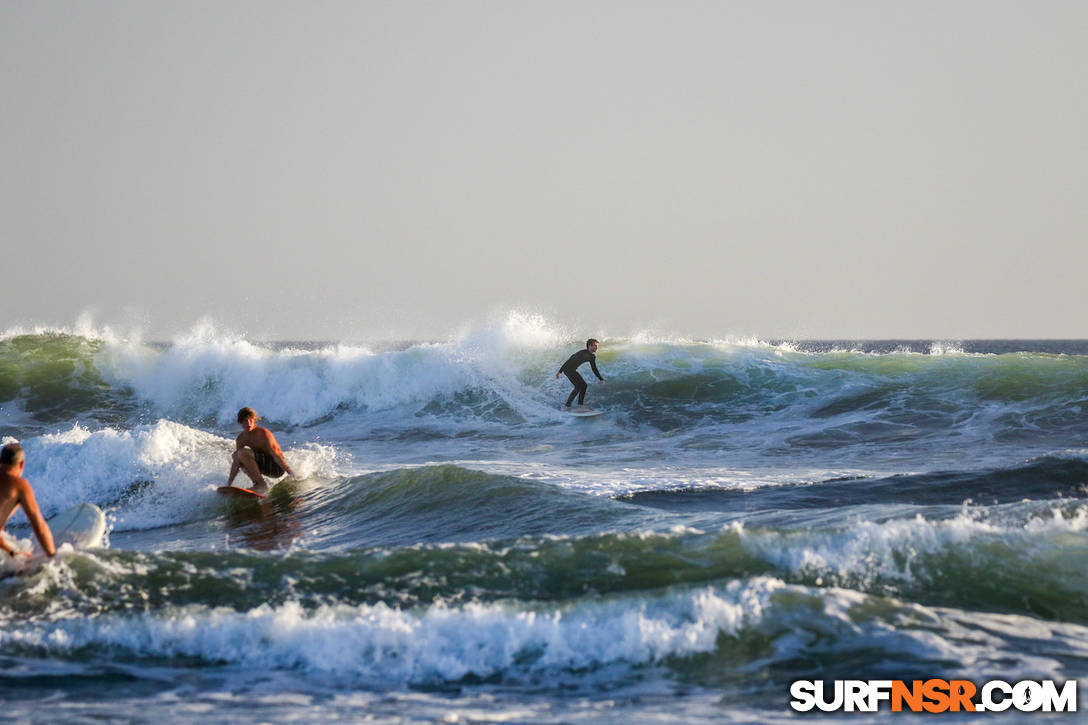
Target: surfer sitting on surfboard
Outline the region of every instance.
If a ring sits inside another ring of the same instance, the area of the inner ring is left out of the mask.
[[[239,410],[237,419],[244,431],[236,438],[236,449],[232,455],[232,464],[227,486],[231,486],[240,469],[244,469],[248,477],[253,481],[254,489],[267,487],[262,474],[276,479],[288,473],[297,478],[285,459],[281,449],[271,432],[264,428],[256,425],[258,418],[257,413],[248,406]]]
[[[588,385],[582,376],[577,372],[577,368],[588,361],[591,365],[592,371],[601,382],[605,382],[597,368],[595,354],[599,347],[599,342],[592,338],[586,341],[586,348],[575,353],[564,363],[556,374],[557,379],[561,374],[565,374],[573,385],[574,389],[566,401],[566,407],[571,408],[574,397],[578,396],[579,407],[584,407],[584,401]]]
[[[56,553],[52,534],[39,509],[31,485],[22,476],[25,466],[25,454],[23,448],[14,442],[0,447],[0,531],[18,506],[22,505],[25,514],[43,551],[51,558]],[[18,555],[29,556],[29,552],[16,552],[0,535],[0,548],[12,557]]]

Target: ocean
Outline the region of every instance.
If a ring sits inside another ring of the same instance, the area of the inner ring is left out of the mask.
[[[613,339],[592,330],[576,334],[531,315],[513,315],[442,341],[263,343],[204,324],[169,342],[148,342],[104,330],[12,329],[0,336],[0,437],[24,444],[26,472],[46,516],[88,500],[109,516],[108,547],[63,555],[31,574],[0,581],[0,698],[5,722],[401,722],[662,723],[823,721],[865,723],[882,715],[793,712],[789,687],[795,680],[875,679],[1060,680],[1088,677],[1088,341],[860,341],[700,340],[644,335]],[[301,477],[278,485],[262,504],[229,502],[214,493],[226,481],[240,406],[254,406]],[[601,385],[583,368],[596,418],[576,419],[559,410],[571,386],[554,372],[592,334],[600,338]],[[956,721],[1011,721],[1024,713],[958,715]],[[18,540],[32,537],[19,512],[6,529]]]

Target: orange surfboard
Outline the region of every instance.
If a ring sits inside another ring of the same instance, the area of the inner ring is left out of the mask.
[[[261,499],[265,498],[266,494],[259,493],[250,489],[232,486],[222,486],[217,488],[217,493],[222,496],[226,496],[240,498],[257,499]]]

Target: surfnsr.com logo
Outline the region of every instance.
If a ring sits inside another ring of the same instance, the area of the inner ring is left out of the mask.
[[[792,683],[790,689],[792,710],[803,712],[812,711],[878,712],[886,702],[892,712],[932,713],[955,712],[1003,712],[1011,709],[1023,712],[1077,712],[1077,680],[1068,680],[1059,686],[1054,680],[1008,682],[993,680],[978,686],[967,680],[930,679],[909,681],[897,680],[837,680],[829,687],[821,680],[799,680]]]

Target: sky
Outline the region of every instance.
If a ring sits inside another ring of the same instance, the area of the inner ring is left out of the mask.
[[[69,325],[83,315],[166,339],[204,319],[257,338],[343,340],[438,337],[512,309],[537,314],[590,336],[653,333],[702,338],[1088,338],[1083,281],[1088,254],[1088,2],[1071,1],[591,0],[308,1],[0,0],[0,237],[5,269],[0,326]]]

